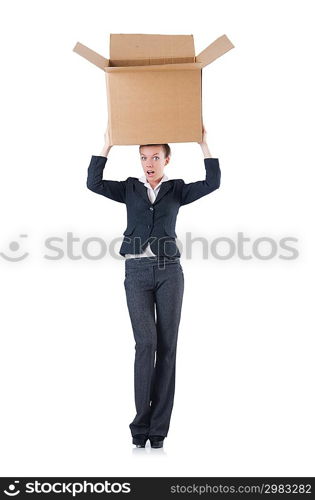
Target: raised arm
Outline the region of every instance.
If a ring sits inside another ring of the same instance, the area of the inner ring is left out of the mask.
[[[190,183],[186,184],[183,180],[181,198],[181,205],[185,205],[190,203],[212,192],[220,187],[221,173],[218,159],[212,157],[208,147],[206,136],[206,131],[203,125],[203,133],[202,142],[198,144],[200,144],[202,151],[204,155],[204,162],[206,170],[206,176],[205,180]]]
[[[112,146],[109,143],[108,128],[105,134],[105,142],[103,147],[99,156],[93,155],[88,168],[87,185],[88,189],[96,193],[118,202],[125,203],[126,195],[126,181],[121,181],[103,180],[103,172],[108,156],[110,150]]]

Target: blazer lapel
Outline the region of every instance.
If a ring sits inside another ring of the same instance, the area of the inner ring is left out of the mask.
[[[148,196],[147,192],[147,188],[145,186],[141,181],[137,180],[135,182],[135,188],[138,193],[142,196],[147,203],[151,204],[151,203]]]
[[[137,192],[141,195],[146,202],[151,205],[152,204],[148,196],[147,189],[147,187],[140,181],[136,181],[135,184],[135,188]],[[161,185],[157,196],[153,204],[158,202],[168,191],[171,187],[171,183],[168,181],[164,181]]]
[[[164,182],[163,181],[160,187],[159,191],[154,203],[156,203],[168,192],[171,187],[171,182],[167,181]]]

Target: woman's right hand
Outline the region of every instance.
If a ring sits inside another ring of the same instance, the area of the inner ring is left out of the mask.
[[[111,147],[110,143],[109,134],[109,127],[107,126],[106,132],[104,134],[105,146],[109,148]]]
[[[104,145],[100,154],[100,156],[104,156],[107,157],[110,150],[112,146],[113,145],[110,145],[109,133],[109,129],[108,125],[106,131],[104,134]]]

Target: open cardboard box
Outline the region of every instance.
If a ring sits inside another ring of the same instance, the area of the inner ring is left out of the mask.
[[[104,57],[78,42],[73,50],[80,55],[104,71],[106,76],[109,134],[111,145],[157,144],[183,142],[202,142],[202,69],[234,47],[226,35],[222,35],[196,56],[193,35],[120,34],[110,34],[110,60]]]

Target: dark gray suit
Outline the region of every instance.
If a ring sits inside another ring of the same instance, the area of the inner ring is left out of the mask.
[[[125,203],[127,210],[127,227],[124,232],[124,238],[119,252],[121,255],[142,253],[149,242],[154,254],[159,256],[174,257],[180,257],[180,253],[175,240],[177,236],[175,230],[177,216],[180,206],[188,204],[210,193],[219,188],[221,175],[218,158],[204,158],[206,173],[205,180],[185,184],[182,179],[172,179],[162,183],[157,197],[153,205],[148,197],[147,190],[144,184],[134,177],[129,177],[124,181],[103,180],[103,171],[108,158],[100,156],[92,156],[88,170],[87,187],[92,191],[118,202]]]
[[[180,260],[180,253],[176,244],[175,224],[179,208],[200,198],[220,187],[221,174],[218,159],[205,158],[206,180],[185,184],[182,179],[169,180],[162,183],[157,197],[153,204],[149,199],[146,186],[135,177],[129,177],[124,181],[102,180],[103,172],[107,157],[92,156],[88,171],[87,187],[91,190],[115,201],[126,204],[128,221],[120,251],[120,255],[141,253],[149,242],[155,257],[129,258],[125,260],[125,278],[124,283],[128,308],[135,340],[134,382],[136,415],[129,427],[133,436],[140,434],[167,436],[174,401],[175,385],[176,351],[184,288],[184,275]]]

